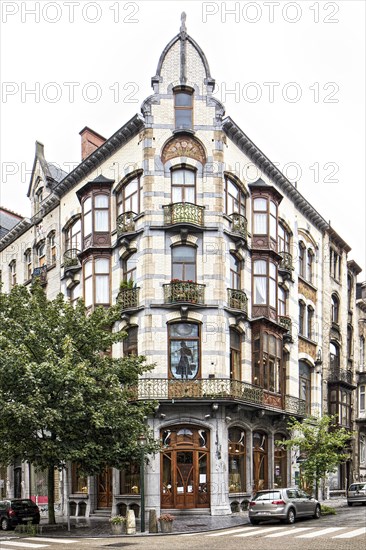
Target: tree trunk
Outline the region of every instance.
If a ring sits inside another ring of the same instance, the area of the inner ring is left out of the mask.
[[[48,523],[50,524],[54,524],[56,523],[55,519],[54,500],[54,491],[55,487],[54,478],[54,466],[50,465],[48,469]]]
[[[319,477],[318,472],[316,472],[315,477],[315,497],[318,501],[319,495]]]

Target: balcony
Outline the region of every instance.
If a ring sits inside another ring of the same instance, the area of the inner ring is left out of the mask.
[[[292,396],[277,396],[276,406],[268,402],[268,395],[262,388],[242,381],[216,378],[212,379],[180,380],[176,379],[156,378],[145,378],[139,380],[137,386],[133,388],[132,394],[134,399],[143,400],[156,400],[161,401],[175,399],[195,399],[206,400],[211,403],[213,399],[240,402],[266,409],[275,410],[273,409],[300,416],[305,416],[305,401]]]
[[[185,224],[192,224],[200,227],[204,227],[204,207],[192,203],[186,202],[182,202],[178,203],[175,203],[163,206],[164,214],[164,225]]]
[[[227,289],[228,299],[228,307],[230,308],[239,310],[247,315],[248,313],[248,300],[246,295],[244,291],[235,289]]]
[[[292,342],[292,321],[290,317],[286,316],[279,316],[278,319],[279,324],[288,331],[284,334],[283,338],[285,342]]]
[[[130,309],[134,309],[138,307],[139,301],[139,295],[140,287],[135,287],[133,288],[129,288],[120,290],[117,297],[117,302],[121,307],[122,311]]]
[[[233,213],[229,216],[231,219],[231,232],[238,235],[246,241],[247,241],[247,219],[242,215],[237,213]]]
[[[281,259],[279,265],[279,272],[284,278],[285,279],[291,279],[292,275],[292,271],[294,270],[293,265],[293,259],[291,254],[287,252],[282,251],[278,253],[281,257]]]
[[[65,272],[70,269],[80,268],[81,266],[78,255],[80,254],[80,250],[79,249],[73,248],[74,249],[69,249],[65,251],[63,258],[63,260],[64,268]]]
[[[135,221],[134,219],[136,215],[133,211],[129,211],[124,213],[123,213],[118,216],[116,221],[117,233],[117,238],[127,233],[131,233],[135,232]]]
[[[353,372],[349,370],[345,369],[337,368],[331,368],[328,375],[328,383],[341,383],[346,384],[350,386],[354,386],[353,379]]]
[[[169,284],[163,284],[164,294],[164,304],[178,303],[204,304],[204,293],[205,285],[196,283],[191,281],[172,280]]]
[[[40,284],[43,286],[47,284],[47,267],[48,266],[44,265],[43,266],[35,268],[34,269],[32,275],[32,284],[37,280],[35,279],[39,280]]]

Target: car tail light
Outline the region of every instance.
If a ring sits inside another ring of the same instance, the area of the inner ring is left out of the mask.
[[[285,502],[282,500],[276,500],[271,502],[273,503],[271,504],[278,505],[285,505]]]
[[[9,509],[8,512],[8,516],[10,517],[14,517],[16,516],[16,512],[12,509]]]
[[[253,501],[252,500],[249,504],[250,507],[257,505],[255,504],[257,503]]]

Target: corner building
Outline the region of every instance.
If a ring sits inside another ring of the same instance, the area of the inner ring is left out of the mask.
[[[132,353],[144,355],[156,368],[140,379],[135,399],[159,401],[155,415],[147,420],[162,445],[161,453],[149,459],[145,474],[145,508],[220,515],[242,510],[254,487],[258,489],[299,483],[301,472],[299,457],[286,451],[275,442],[288,437],[288,418],[322,413],[323,390],[322,355],[324,351],[322,316],[325,292],[323,262],[324,239],[329,225],[226,113],[222,104],[213,96],[215,84],[204,53],[186,31],[184,19],[180,31],[163,50],[152,82],[153,94],[142,103],[142,115],[136,115],[107,140],[87,127],[81,133],[83,162],[70,174],[61,173],[45,161],[42,144],[37,144],[35,164],[29,190],[34,215],[7,234],[1,242],[4,287],[7,291],[15,282],[27,284],[41,273],[49,298],[61,290],[73,301],[82,296],[88,308],[118,302],[121,308],[120,326],[129,336],[112,351],[117,356]],[[100,477],[82,478],[73,464],[69,502],[72,515],[140,511],[140,479],[138,463],[123,471],[107,470]],[[11,488],[15,474],[9,473]],[[27,474],[23,472],[26,492]]]

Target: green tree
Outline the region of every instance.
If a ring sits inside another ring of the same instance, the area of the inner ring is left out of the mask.
[[[335,416],[324,415],[320,418],[316,417],[309,417],[301,422],[292,417],[289,422],[288,427],[292,432],[294,436],[290,439],[276,442],[278,444],[292,450],[298,450],[305,459],[301,464],[302,473],[306,481],[312,486],[315,484],[315,494],[317,499],[318,497],[320,480],[335,469],[338,465],[348,459],[350,455],[347,449],[352,433],[344,428],[335,426]]]
[[[98,308],[90,314],[80,300],[74,309],[61,294],[51,301],[47,299],[42,288],[36,283],[31,290],[19,285],[8,294],[0,294],[0,463],[6,465],[20,459],[48,472],[49,523],[55,523],[54,504],[54,472],[69,461],[78,463],[85,474],[95,474],[107,467],[121,468],[129,460],[139,458],[138,437],[143,434],[147,438],[146,453],[157,451],[157,444],[146,424],[146,418],[155,404],[134,400],[136,383],[139,375],[151,369],[142,356],[130,356],[118,359],[112,358],[111,347],[122,340],[127,334],[116,329],[119,313],[119,307]]]

